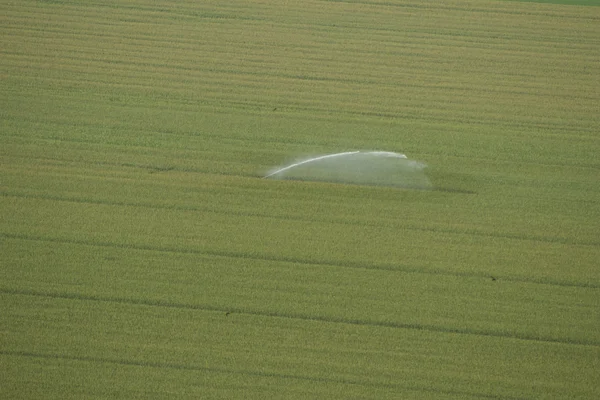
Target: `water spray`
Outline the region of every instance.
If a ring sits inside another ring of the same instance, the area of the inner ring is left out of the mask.
[[[407,188],[428,189],[433,188],[424,171],[426,165],[420,162],[409,160],[405,154],[386,151],[348,151],[309,158],[298,161],[286,166],[280,167],[267,174],[264,178],[296,180],[334,182],[367,185],[395,186]]]

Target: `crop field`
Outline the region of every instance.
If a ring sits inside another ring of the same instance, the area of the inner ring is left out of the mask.
[[[600,395],[600,8],[585,0],[577,2],[336,0],[204,0],[0,1],[0,399],[150,398],[155,399],[598,399]],[[267,171],[303,157],[358,151],[398,152],[425,164],[431,190],[265,178]]]

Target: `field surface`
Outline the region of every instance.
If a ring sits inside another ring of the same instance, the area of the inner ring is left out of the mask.
[[[337,399],[598,399],[600,390],[600,7],[511,1],[234,1],[5,1],[0,4],[0,399],[154,398]],[[400,152],[427,164],[433,190],[262,179],[267,170],[300,157],[356,150]]]

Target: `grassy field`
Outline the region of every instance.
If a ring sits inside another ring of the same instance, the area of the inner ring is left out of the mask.
[[[363,1],[25,1],[0,3],[0,398],[178,398],[279,398],[594,399],[600,397],[600,61],[600,7],[525,2],[452,0],[443,2]],[[426,163],[435,190],[407,190],[385,187],[261,179],[265,172],[296,157],[356,150],[395,151]]]

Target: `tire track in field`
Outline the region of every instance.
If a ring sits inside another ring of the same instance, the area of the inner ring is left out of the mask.
[[[90,301],[131,305],[168,308],[237,314],[274,318],[282,318],[305,321],[385,328],[415,330],[446,334],[452,334],[469,335],[504,339],[530,341],[542,343],[552,343],[564,345],[574,345],[600,347],[600,342],[593,340],[584,340],[550,337],[545,337],[522,333],[452,327],[412,323],[407,323],[361,319],[352,319],[332,316],[310,315],[299,313],[285,313],[274,311],[239,308],[222,308],[207,304],[194,304],[180,303],[157,299],[144,299],[113,296],[87,295],[79,293],[42,291],[25,289],[0,288],[0,293],[10,295],[32,296],[45,298],[84,301]]]
[[[213,133],[202,133],[202,138],[221,142],[230,141],[240,144],[251,143],[286,144],[307,146],[312,143],[304,139],[295,139],[288,137],[279,137],[249,138],[242,136],[231,134],[226,135]],[[600,170],[600,162],[585,163],[575,160],[551,160],[538,161],[518,159],[520,160],[505,160],[520,165]],[[30,154],[26,156],[11,156],[28,160],[46,160],[59,161],[89,165],[103,165],[148,168],[144,165],[129,164],[106,161],[91,161],[75,160],[56,156],[36,157],[32,158]],[[159,135],[167,134],[183,138],[198,137],[198,133],[193,131],[185,131],[144,129],[127,125],[113,125],[114,128],[125,129],[133,133]],[[63,137],[59,139],[55,138],[36,137],[34,142],[57,142],[84,144],[95,146],[117,147],[131,144],[127,143],[112,143],[108,144],[89,138]],[[452,159],[482,161],[489,162],[489,158],[470,155],[462,155],[455,153],[449,154],[445,151],[440,150],[433,152],[422,153],[422,157],[448,157]],[[580,139],[587,140],[595,137],[597,131],[592,128],[575,128],[571,129],[561,128],[560,135],[572,134],[573,139]],[[99,124],[88,122],[76,122],[58,119],[45,121],[46,124],[61,128],[67,127],[72,128],[84,126],[96,129],[102,128]],[[14,122],[35,124],[39,122],[34,118],[23,115],[16,116],[12,115],[5,115],[2,120]],[[32,143],[19,134],[3,133],[3,138],[9,138],[19,143]],[[201,169],[177,168],[177,170],[185,172],[197,172],[206,173],[211,171]],[[135,149],[156,149],[158,146],[144,146],[136,143]],[[256,174],[249,174],[237,173],[233,174],[221,173],[225,175],[256,177]],[[511,135],[510,137],[515,139],[519,136]],[[231,113],[223,111],[223,115]],[[292,116],[285,116],[289,118],[297,118]],[[317,109],[309,109],[313,111]]]
[[[382,87],[401,89],[436,90],[444,89],[453,93],[463,94],[467,91],[481,95],[493,93],[517,95],[532,95],[532,91],[524,90],[522,86],[500,86],[488,88],[475,87],[467,89],[457,84],[446,84],[418,83],[406,81],[394,82],[375,76],[366,75],[360,78],[350,78],[341,75],[337,76],[310,74],[301,75],[292,72],[276,71],[253,71],[229,64],[225,64],[220,69],[213,66],[187,66],[190,60],[186,59],[178,60],[181,64],[167,64],[150,59],[140,58],[135,64],[129,59],[121,59],[99,60],[91,58],[97,54],[94,50],[78,50],[76,54],[62,55],[61,60],[67,60],[62,66],[79,65],[93,61],[99,71],[103,71],[92,82],[112,86],[123,86],[114,81],[115,75],[126,73],[123,77],[127,77],[132,72],[140,72],[140,67],[148,73],[163,68],[169,70],[159,73],[164,80],[167,75],[170,82],[176,82],[184,73],[187,78],[201,79],[207,74],[233,76],[237,77],[234,83],[227,81],[212,83],[215,87],[236,85],[235,87],[245,86],[250,89],[260,88],[263,78],[277,78],[295,81],[318,81],[345,84],[376,85]],[[561,98],[597,101],[598,97],[592,93],[584,94],[574,94],[566,93],[561,94]],[[4,51],[3,55],[10,58],[14,64],[19,61],[28,54],[20,51]],[[536,91],[535,96],[539,98],[555,98],[556,94],[550,92]],[[45,66],[34,66],[29,61],[28,70],[44,70]],[[137,87],[156,88],[149,81],[144,84],[136,83]],[[78,82],[83,79],[72,79],[62,78],[56,82]],[[376,113],[389,117],[393,115],[397,117],[397,113],[391,112],[386,114]],[[371,51],[364,51],[365,55],[372,56],[377,53]],[[170,48],[171,41],[165,41],[164,49]],[[179,82],[181,87],[186,87],[189,82]],[[248,104],[257,105],[256,101]],[[353,53],[363,53],[358,50]],[[132,53],[126,53],[130,58]],[[304,58],[298,55],[299,60]],[[120,66],[116,70],[115,65]]]
[[[191,46],[192,51],[201,53],[205,52],[211,54],[237,54],[236,48],[245,49],[251,49],[251,54],[264,47],[263,43],[255,43],[252,41],[243,41],[243,45],[238,41],[232,40],[233,46],[233,50],[228,46],[203,45],[199,48],[196,42],[201,42],[188,37],[163,36],[159,38],[152,35],[152,29],[144,34],[134,34],[128,29],[129,21],[121,20],[115,23],[114,19],[103,17],[101,6],[95,4],[94,7],[85,9],[69,7],[67,13],[72,16],[66,20],[61,19],[56,21],[48,26],[44,26],[43,32],[47,34],[50,27],[60,30],[56,35],[65,36],[71,36],[73,24],[83,18],[85,18],[87,22],[96,21],[96,25],[90,38],[100,35],[106,39],[105,27],[108,26],[114,27],[118,30],[118,34],[113,34],[112,38],[117,37],[122,39],[124,34],[128,32],[132,35],[127,42],[127,46],[120,50],[109,54],[113,58],[108,58],[109,61],[115,61],[115,57],[120,62],[132,56],[132,50],[139,48],[139,43],[131,43],[132,39],[138,40],[138,35],[152,43],[159,40],[165,48],[173,48],[172,44],[175,42],[180,51],[174,51],[169,60],[172,62],[166,63],[169,67],[167,71],[162,71],[162,74],[169,74],[173,78],[181,76],[183,74],[173,72],[177,68],[190,63],[189,55],[190,51],[185,51],[188,47],[182,49],[178,47],[183,43],[187,46]],[[231,101],[231,104],[235,104],[235,99],[240,96],[233,97],[223,94],[223,90],[217,88],[232,85],[232,81],[235,83],[235,87],[239,88],[242,81],[247,81],[248,75],[257,74],[264,77],[264,72],[257,72],[257,69],[248,64],[245,57],[242,61],[237,57],[226,57],[228,60],[223,64],[207,63],[203,64],[205,68],[216,67],[215,71],[221,79],[214,79],[206,80],[205,78],[203,84],[205,96],[210,91],[206,90],[211,86],[211,103],[219,103],[221,99],[226,102]],[[369,46],[369,41],[365,42],[363,37],[367,36],[362,32],[366,29],[369,31],[378,30],[382,27],[373,27],[371,21],[367,19],[358,24],[361,30],[357,31],[356,21],[347,21],[347,23],[337,24],[336,26],[343,29],[346,35],[351,32],[353,38],[351,42],[353,46],[341,52],[334,57],[336,67],[329,68],[329,74],[322,74],[306,73],[299,76],[294,74],[290,70],[284,71],[290,75],[288,78],[292,78],[296,80],[313,79],[321,79],[326,75],[330,78],[335,76],[337,79],[345,74],[340,74],[339,67],[350,64],[348,63],[360,53],[371,54],[373,51],[372,46]],[[167,21],[171,20],[174,12],[179,12],[183,11],[183,14],[191,13],[190,16],[197,17],[203,15],[220,19],[232,17],[237,18],[241,15],[250,15],[255,17],[264,13],[250,13],[253,8],[245,7],[241,8],[235,7],[219,7],[216,14],[213,10],[207,13],[201,9],[185,7],[174,8],[152,7],[124,7],[120,6],[115,9],[123,10],[125,15],[137,15],[140,13],[147,16],[154,23]],[[387,55],[398,53],[412,58],[421,59],[426,56],[433,57],[438,57],[437,52],[425,52],[421,51],[425,45],[427,45],[431,38],[429,32],[421,32],[409,31],[409,35],[399,35],[398,29],[388,29],[385,35],[372,37],[372,40],[376,43],[386,43],[386,47],[391,46],[392,53],[388,52]],[[323,42],[310,40],[310,45],[304,44],[303,49],[296,51],[291,51],[290,48],[300,48],[301,39],[296,47],[283,46],[281,43],[277,44],[277,48],[285,50],[285,55],[286,59],[303,60],[307,58],[307,53],[314,57],[318,55],[319,59],[324,57],[329,58],[333,47]],[[451,47],[467,47],[472,49],[478,47],[477,44],[482,40],[474,40],[483,31],[478,31],[478,35],[469,35],[467,39],[459,39],[463,36],[454,31],[446,31],[442,34],[437,34],[435,43],[440,44],[447,44]],[[297,32],[299,28],[304,27],[309,33],[318,27],[330,27],[330,25],[321,23],[314,21],[307,23],[303,21],[299,24],[294,17],[278,24],[277,27],[277,32],[285,33],[291,30]],[[64,17],[65,12],[65,8],[56,8],[54,9],[40,9],[40,15],[31,17],[32,9],[26,16],[32,20],[18,25],[20,32],[23,28],[23,25],[35,25],[35,21],[48,18],[41,18],[45,15],[51,15],[56,14]],[[349,67],[353,73],[360,67],[360,77],[372,79],[373,75],[371,71],[373,63],[370,60],[374,57],[367,57],[361,62],[355,62]],[[81,61],[83,64],[83,69],[87,71],[90,69],[89,64],[90,60],[98,68],[104,61],[92,55],[97,53],[91,53],[87,54],[80,50],[75,53],[84,56],[81,60],[72,64],[82,67]],[[522,14],[522,11],[516,12],[511,8],[501,8],[495,7],[490,9],[482,8],[469,8],[469,12],[499,13],[506,12]],[[382,109],[388,111],[383,113],[373,112],[365,114],[359,112],[359,115],[369,115],[387,117],[392,118],[400,116],[398,112],[398,107],[387,107]],[[235,24],[227,29],[228,33],[233,29],[236,33],[234,38],[240,35],[244,35],[249,26],[254,28],[257,24]],[[95,71],[96,75],[114,77],[115,71],[119,71],[123,72],[126,68],[121,65],[118,69],[113,65],[108,70],[112,71],[112,74],[108,73],[104,69]],[[136,57],[136,61],[151,60],[154,53],[148,50],[137,51]],[[444,7],[437,6],[438,11],[437,16],[441,11],[445,12],[452,10],[462,12],[465,8],[455,6],[451,7]],[[433,117],[437,116],[442,120],[446,120],[453,117],[445,113],[436,112],[431,115]],[[438,110],[445,104],[450,110],[454,110],[456,106],[449,106],[447,101],[444,101],[440,104],[436,104],[430,111],[434,109]],[[420,10],[428,10],[431,8],[412,4],[402,6]],[[422,118],[422,108],[417,112],[409,109],[409,113],[418,118]],[[481,114],[476,118],[483,118],[484,114],[479,106],[480,101],[474,103],[479,111],[477,114]],[[268,90],[263,92],[266,98],[281,97],[275,95]],[[142,75],[148,78],[152,78],[150,73],[154,68],[147,68]],[[348,111],[356,112],[360,110],[347,104],[344,108]],[[238,68],[233,71],[221,68],[227,65],[232,65]],[[80,38],[89,34],[86,32],[77,31],[77,37]],[[241,74],[246,75],[241,81],[239,75],[236,79],[232,79],[233,75],[238,75],[238,69]],[[490,118],[497,115],[495,111],[484,113]],[[406,36],[412,39],[410,46],[406,48]],[[430,73],[434,76],[439,76],[439,71],[430,69]],[[541,96],[541,91],[537,89],[532,92],[535,96]],[[402,84],[405,79],[395,79],[396,84]],[[565,125],[572,126],[577,119],[575,118]],[[250,86],[243,90],[255,91],[254,86]],[[389,64],[394,71],[396,63],[396,61]],[[60,50],[64,53],[66,49],[65,45],[61,45]],[[13,18],[17,18],[20,14],[13,11]],[[565,49],[571,48],[572,42],[567,45],[563,45]],[[309,95],[309,99],[313,98],[315,94],[312,90]],[[30,69],[34,63],[29,62],[26,69]],[[325,110],[332,110],[335,108],[321,108],[321,113]],[[578,18],[585,18],[590,16],[582,15],[577,15]],[[524,86],[516,84],[513,88],[521,88]],[[297,7],[298,12],[305,10],[301,7]],[[515,30],[504,27],[504,29],[512,32]],[[331,104],[325,98],[324,104]],[[195,34],[200,35],[202,31],[196,31]],[[141,76],[136,76],[137,81],[141,79]],[[557,43],[551,43],[553,49]],[[469,91],[472,93],[474,88],[470,87]],[[331,92],[327,90],[322,93],[327,94]],[[172,63],[173,60],[177,60],[176,65]],[[289,103],[298,105],[297,101]],[[386,2],[372,4],[388,4]],[[301,36],[306,39],[306,33]],[[266,54],[260,54],[263,59]],[[493,87],[488,87],[486,93]],[[444,87],[444,91],[451,89]],[[520,121],[526,121],[526,119],[521,118]],[[539,46],[532,45],[534,49]],[[173,79],[167,79],[166,81],[173,81]],[[453,21],[458,17],[453,16]],[[415,54],[415,49],[420,49]],[[18,18],[16,22],[22,22]],[[451,28],[455,24],[449,24]],[[166,46],[167,42],[172,46]],[[581,98],[581,94],[575,98]],[[366,110],[372,109],[366,106]],[[462,99],[473,97],[467,96]],[[564,15],[561,17],[565,18],[568,16]],[[77,45],[76,49],[82,47]],[[359,83],[356,79],[352,81]],[[355,56],[348,58],[348,55]],[[515,120],[514,115],[511,121]],[[528,47],[528,52],[532,50]],[[151,79],[152,83],[156,79]],[[541,84],[541,88],[546,87]],[[252,104],[257,105],[256,101]],[[543,55],[544,51],[539,53]],[[513,75],[514,71],[509,73]],[[146,49],[143,45],[141,48]],[[342,11],[339,15],[343,15]],[[513,36],[513,40],[517,39]],[[312,100],[308,103],[312,104]],[[487,39],[482,41],[487,42]],[[582,40],[580,37],[578,41]],[[382,74],[386,76],[389,74]],[[496,50],[492,53],[495,54]]]
[[[383,221],[374,222],[351,220],[327,219],[316,219],[303,216],[291,215],[274,215],[261,212],[235,211],[228,210],[224,211],[208,207],[151,204],[147,203],[105,200],[99,199],[85,199],[53,195],[27,194],[3,191],[0,196],[79,203],[88,204],[168,210],[209,213],[229,216],[252,217],[288,221],[299,221],[315,223],[322,223],[380,228],[385,227],[399,228],[405,230],[446,234],[496,238],[514,240],[521,240],[572,245],[596,247],[600,246],[600,242],[577,241],[569,238],[549,237],[501,233],[484,232],[475,230],[442,228],[422,227],[411,225],[398,225]],[[472,192],[447,188],[439,188],[434,190],[451,193],[464,194],[473,194]],[[164,167],[145,165],[130,166],[144,168],[152,172],[158,172],[166,169]]]
[[[152,251],[168,253],[188,254],[258,261],[290,263],[311,266],[321,266],[385,271],[408,274],[412,273],[432,275],[489,279],[490,273],[480,273],[451,271],[399,264],[367,264],[348,261],[314,260],[264,254],[259,255],[241,252],[234,252],[230,251],[172,247],[143,244],[124,243],[122,244],[103,241],[68,238],[46,237],[34,235],[0,232],[0,238],[20,240],[41,241],[46,242],[121,249],[129,249],[139,251]],[[600,289],[600,284],[592,282],[573,282],[554,280],[546,278],[537,279],[517,276],[504,276],[495,274],[497,278],[507,282],[514,282],[565,287],[572,287],[586,289]]]
[[[517,16],[521,15],[540,16],[555,16],[559,13],[553,11],[538,9],[528,9],[520,8],[516,9],[511,5],[499,5],[492,8],[485,8],[481,7],[450,5],[439,4],[434,7],[437,9],[452,12],[462,12],[467,11],[471,13],[475,13],[490,14],[488,13],[513,15]],[[387,0],[372,1],[358,0],[321,0],[322,2],[337,3],[360,4],[367,5],[373,7],[382,7],[408,9],[427,10],[432,6],[427,4],[415,3],[397,3]],[[574,15],[563,13],[559,14],[562,18],[599,20],[597,16],[591,15]]]
[[[414,385],[404,385],[393,383],[376,382],[354,379],[328,378],[324,377],[254,370],[236,369],[221,367],[209,367],[190,364],[182,364],[166,362],[157,362],[127,359],[87,356],[80,356],[52,353],[44,353],[19,350],[21,351],[0,350],[0,356],[6,356],[61,361],[67,361],[97,364],[109,364],[135,367],[204,372],[218,374],[229,374],[244,375],[259,378],[289,379],[320,383],[364,386],[371,387],[442,394],[447,395],[455,395],[488,399],[497,399],[520,400],[526,398],[520,397],[511,397],[457,390],[446,390]]]

